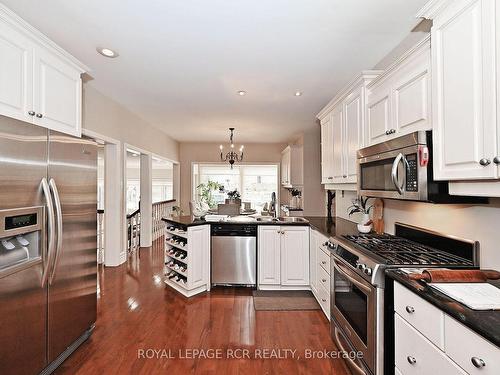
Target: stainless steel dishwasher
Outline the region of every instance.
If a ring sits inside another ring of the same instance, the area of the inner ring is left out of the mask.
[[[257,225],[233,224],[214,224],[211,229],[211,281],[212,285],[241,286],[256,287],[257,228]]]

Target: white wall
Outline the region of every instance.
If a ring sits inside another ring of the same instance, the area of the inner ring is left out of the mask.
[[[462,238],[479,241],[480,246],[481,268],[487,268],[500,269],[500,232],[499,228],[500,218],[500,199],[491,199],[490,205],[455,205],[435,204],[416,202],[409,202],[386,199],[384,213],[385,231],[394,234],[394,222],[400,222],[425,228]],[[356,197],[356,192],[345,192],[342,199],[342,191],[337,191],[336,202],[336,215],[356,222],[360,218],[356,216],[349,218],[346,212],[347,207],[351,204],[351,200]]]
[[[174,161],[178,161],[179,157],[179,144],[165,133],[154,127],[138,116],[110,98],[101,93],[88,83],[85,83],[83,87],[83,128],[115,139]]]

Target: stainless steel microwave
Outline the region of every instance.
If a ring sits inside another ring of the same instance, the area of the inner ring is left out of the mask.
[[[433,176],[432,151],[432,131],[418,131],[385,142],[361,149],[357,152],[358,160],[358,194],[361,196],[440,203],[487,203],[488,199],[476,197],[453,196],[449,195],[449,186],[447,181],[434,181]]]

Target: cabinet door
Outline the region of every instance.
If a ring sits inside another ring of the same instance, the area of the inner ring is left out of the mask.
[[[317,251],[319,251],[319,235],[317,231],[311,229],[310,233],[309,254],[310,276],[310,284],[313,292],[317,297],[317,284],[318,266]]]
[[[333,183],[332,163],[333,147],[333,143],[331,123],[331,114],[330,114],[321,121],[321,150],[322,172],[322,183],[325,184]]]
[[[492,161],[496,139],[495,86],[495,0],[458,0],[451,3],[434,19],[431,33],[432,41],[433,101],[434,177],[441,180],[458,180],[492,178],[497,178],[497,169]]]
[[[33,84],[32,75],[33,53],[33,43],[2,20],[0,20],[0,114],[24,121],[32,122],[34,117],[29,114],[33,109],[32,103],[33,95],[32,90]]]
[[[35,49],[34,58],[34,106],[37,114],[35,118],[35,123],[42,126],[68,134],[77,136],[81,136],[81,112],[82,86],[80,72],[54,55],[40,47]]]
[[[369,95],[367,107],[367,130],[366,141],[367,145],[372,145],[383,141],[387,139],[387,131],[391,129],[390,116],[390,92],[389,88],[381,88],[379,87],[374,89],[374,92]]]
[[[188,252],[189,266],[188,273],[189,271],[188,285],[190,289],[202,286],[209,283],[209,277],[210,251],[210,225],[203,225],[201,226],[188,227]]]
[[[333,110],[331,123],[333,144],[333,158],[332,163],[333,183],[340,183],[344,182],[344,166],[343,168],[344,161],[343,138],[343,125],[344,127],[343,110],[342,105],[340,105]]]
[[[344,176],[346,176],[343,182],[350,183],[357,183],[357,151],[360,147],[362,143],[362,88],[359,88],[349,95],[344,103],[344,114],[345,118],[343,144],[344,148]]]
[[[431,99],[431,92],[430,67],[431,63],[430,46],[427,44],[425,49],[422,50],[401,68],[396,77],[393,94],[393,107],[394,124],[396,132],[393,136],[399,136],[421,130],[427,130],[431,129],[430,115]]]
[[[281,227],[281,231],[285,233],[281,235],[281,284],[291,286],[309,286],[309,227],[298,227],[288,226],[286,227]]]
[[[286,185],[285,186],[290,184],[290,175],[291,159],[290,148],[288,148],[282,153],[281,166],[281,175],[282,185]]]
[[[258,229],[258,279],[260,285],[280,285],[281,277],[280,269],[281,247],[281,233],[280,235],[281,228],[278,226],[273,226],[261,225]]]

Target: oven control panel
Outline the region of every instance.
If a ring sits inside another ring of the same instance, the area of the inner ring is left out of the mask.
[[[408,163],[408,166],[406,174],[406,191],[411,192],[418,192],[418,164],[417,166],[418,161],[417,154],[409,154],[411,155],[406,155],[406,159]]]

